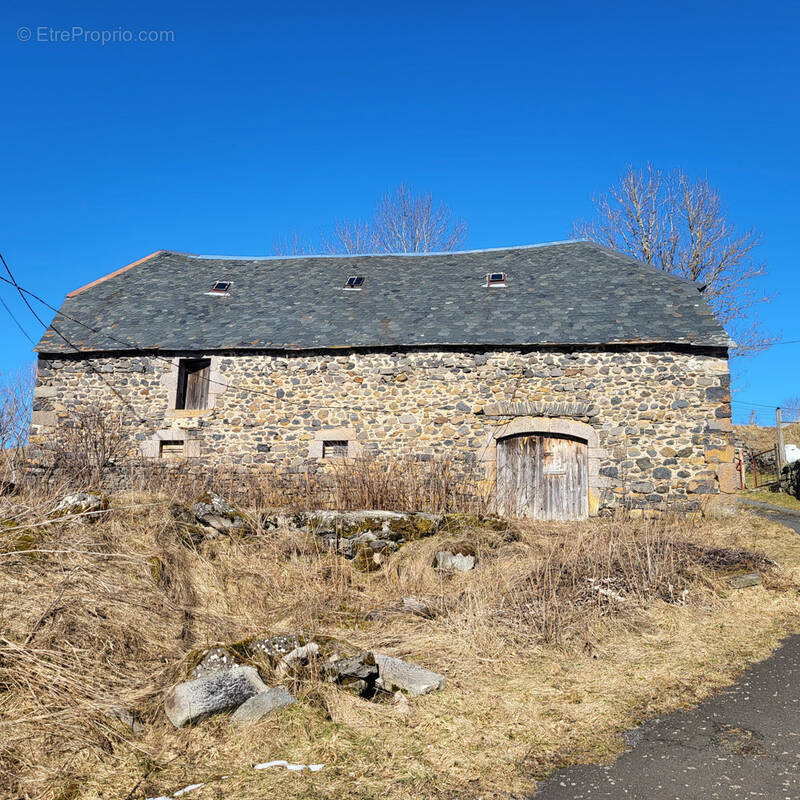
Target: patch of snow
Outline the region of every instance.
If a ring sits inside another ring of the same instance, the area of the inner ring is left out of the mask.
[[[176,791],[173,795],[173,797],[178,797],[189,792],[202,787],[206,785],[203,783],[199,783],[195,784],[192,784],[183,788],[183,789]]]
[[[298,772],[307,769],[311,772],[317,772],[324,768],[324,764],[313,764],[309,765],[291,764],[283,760],[278,760],[254,765],[254,769],[260,770],[275,766],[282,766],[291,771]],[[195,783],[187,786],[175,792],[169,796],[163,795],[156,797],[149,797],[145,800],[172,800],[206,785],[205,783]],[[230,777],[224,774],[218,780],[226,780]]]
[[[266,769],[275,766],[282,766],[291,771],[301,771],[307,769],[312,772],[320,771],[324,766],[324,764],[300,765],[302,764],[291,764],[284,760],[275,760],[254,765],[254,769],[259,770]]]
[[[175,792],[170,796],[164,796],[164,795],[156,797],[148,798],[145,800],[170,800],[173,798],[177,798],[185,794],[201,787],[205,786],[205,783],[198,783],[189,785]]]

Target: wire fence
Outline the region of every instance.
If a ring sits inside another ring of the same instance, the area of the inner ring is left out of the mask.
[[[778,449],[776,445],[770,448],[757,452],[744,447],[738,451],[736,457],[736,467],[739,478],[739,489],[753,489],[772,486],[780,483],[781,476],[779,468]]]

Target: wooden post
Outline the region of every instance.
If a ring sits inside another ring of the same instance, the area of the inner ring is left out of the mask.
[[[781,484],[783,463],[785,456],[784,442],[782,428],[782,418],[781,409],[779,406],[776,410],[777,445],[777,457],[778,481],[779,487]]]

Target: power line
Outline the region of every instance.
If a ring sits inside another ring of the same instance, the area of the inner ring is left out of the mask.
[[[22,325],[6,303],[0,295],[0,303],[22,333],[28,340],[31,344],[35,346],[35,342]]]
[[[35,318],[47,329],[47,326],[32,307],[27,298],[17,283],[1,252],[0,255],[0,260],[5,268],[13,285],[18,291],[22,299]]]
[[[119,344],[124,345],[125,349],[134,348],[144,351],[148,349],[135,342],[122,340],[105,331],[100,330],[58,309],[36,294],[18,284],[1,253],[0,259],[11,280],[0,275],[0,280],[15,287],[38,322],[46,329],[50,327],[63,340],[78,353],[85,352],[66,338],[52,323],[48,326],[36,312],[26,298],[26,294],[58,315],[77,324],[93,333],[103,336]],[[211,384],[264,396],[286,403],[294,404],[306,409],[318,409],[356,411],[363,413],[386,413],[380,410],[328,405],[312,405],[264,391],[252,388],[214,380],[206,376],[205,381]],[[732,403],[742,405],[773,409],[778,405],[731,399]],[[165,362],[171,369],[174,365],[173,361],[157,354],[151,353],[150,357]],[[514,391],[514,396],[520,387],[522,375],[517,379]],[[12,314],[11,316],[29,340],[34,343]],[[790,340],[776,344],[800,344],[800,340]],[[10,310],[3,301],[3,305],[10,314]]]
[[[776,404],[766,404],[744,400],[731,400],[732,403],[742,405],[766,408],[774,410],[780,406]]]
[[[122,340],[104,331],[99,330],[71,316],[56,308],[33,292],[21,286],[17,283],[6,262],[0,255],[3,264],[11,279],[6,278],[0,275],[0,280],[14,286],[22,296],[27,295],[39,302],[52,311],[92,332],[100,335],[125,346],[126,350],[132,347],[143,351],[148,349],[135,342]],[[330,405],[319,405],[305,404],[300,401],[285,397],[281,398],[276,394],[252,388],[215,380],[206,376],[205,381],[211,384],[264,396],[286,403],[296,405],[304,409],[318,409],[352,411],[356,411],[360,413],[385,414],[386,412],[380,409],[371,409]],[[79,353],[85,352],[65,337],[53,323],[48,326],[33,309],[26,299],[26,304],[38,321],[45,329],[49,327],[74,350]],[[164,362],[172,368],[175,364],[170,359],[151,353],[150,357]],[[98,376],[120,397],[119,393],[98,372]],[[130,405],[127,401],[123,401],[126,405]]]

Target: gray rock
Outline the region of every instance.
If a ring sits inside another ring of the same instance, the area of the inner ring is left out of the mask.
[[[113,706],[106,711],[108,717],[116,720],[126,727],[135,735],[139,735],[144,732],[144,726],[134,717],[132,713],[123,707],[119,706]]]
[[[294,633],[280,634],[251,640],[247,644],[248,651],[253,654],[261,654],[266,655],[273,666],[277,665],[284,657],[303,646],[304,642]]]
[[[378,685],[386,691],[393,692],[400,690],[405,692],[411,696],[418,696],[433,691],[442,689],[445,684],[445,676],[412,664],[403,660],[379,654],[375,654],[374,658],[379,672],[379,680]]]
[[[361,545],[370,544],[373,551],[395,550],[409,540],[431,535],[438,530],[444,519],[444,515],[415,512],[397,512],[377,510],[347,511],[321,511],[301,512],[292,515],[270,514],[261,517],[261,525],[266,528],[289,526],[316,536],[324,548],[336,550],[347,559],[356,559]]]
[[[290,706],[295,702],[295,698],[285,689],[281,687],[268,689],[255,695],[244,702],[232,715],[231,721],[236,724],[252,724],[280,709]]]
[[[322,672],[327,681],[337,683],[349,691],[368,697],[374,693],[379,674],[373,653],[366,651],[359,651],[352,656],[340,657],[336,654],[331,657],[323,664]]]
[[[108,507],[108,498],[97,492],[73,492],[64,496],[52,512],[52,516],[64,516],[74,514],[82,514],[94,512],[100,512]]]
[[[191,673],[191,677],[195,679],[209,676],[216,673],[227,671],[236,666],[238,662],[231,653],[224,648],[220,647],[217,647],[207,650],[200,661],[194,668]]]
[[[178,728],[188,723],[196,723],[215,713],[235,709],[253,696],[267,689],[254,667],[237,666],[226,671],[216,673],[206,677],[180,683],[170,689],[165,698],[165,713],[174,727]]]
[[[239,512],[222,498],[216,494],[210,493],[205,497],[191,506],[191,510],[199,523],[220,533],[229,533],[247,530],[249,526]]]
[[[466,555],[459,553],[455,554],[448,551],[440,551],[436,553],[436,567],[441,570],[468,571],[473,569],[475,565],[475,557],[470,555]]]
[[[385,550],[394,551],[398,549],[398,547],[396,543],[392,541],[383,539],[376,539],[368,543],[369,547],[376,552],[382,552]]]
[[[731,578],[729,582],[730,588],[740,589],[762,584],[762,576],[758,573],[754,572]]]
[[[320,652],[319,644],[312,642],[304,646],[298,647],[285,655],[276,666],[276,671],[281,675],[286,675],[291,671],[295,671],[308,665],[310,661],[318,657]]]

